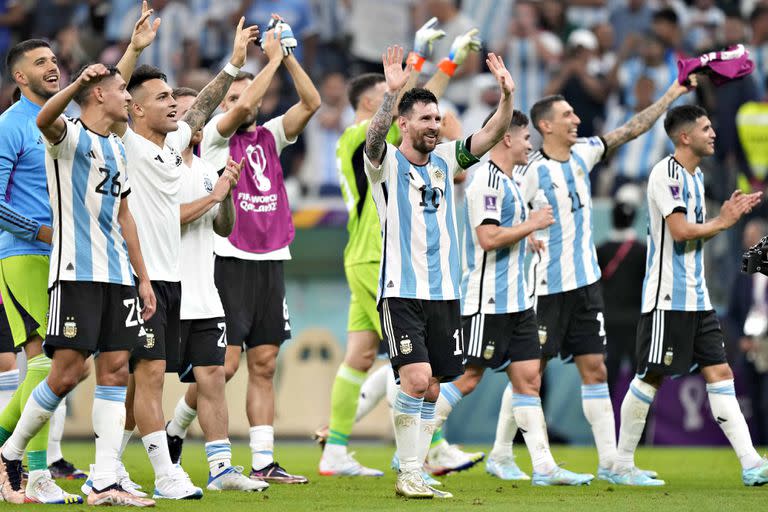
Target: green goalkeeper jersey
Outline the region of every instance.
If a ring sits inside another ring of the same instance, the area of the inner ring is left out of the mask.
[[[349,216],[347,226],[349,237],[344,253],[344,265],[349,266],[365,263],[378,263],[381,258],[382,245],[380,224],[377,211],[369,189],[370,184],[364,170],[363,151],[370,120],[366,120],[347,128],[337,142],[336,152],[342,193]],[[393,123],[386,137],[388,142],[397,145],[400,138],[399,128]]]

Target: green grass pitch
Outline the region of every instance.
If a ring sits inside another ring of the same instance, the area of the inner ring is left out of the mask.
[[[320,450],[313,444],[277,442],[277,459],[290,471],[306,475],[311,480],[308,485],[272,485],[266,492],[254,494],[206,491],[202,501],[158,501],[157,509],[171,511],[261,512],[272,511],[333,511],[380,510],[389,512],[407,510],[460,511],[486,511],[495,510],[535,512],[542,511],[644,511],[665,512],[688,511],[765,511],[768,501],[768,488],[746,488],[741,483],[739,465],[733,452],[726,448],[669,449],[665,448],[646,448],[638,451],[637,462],[640,467],[657,470],[668,484],[661,488],[628,488],[597,481],[590,486],[575,488],[534,488],[527,482],[504,482],[486,475],[483,463],[468,471],[443,477],[444,487],[456,496],[451,500],[405,500],[394,496],[394,474],[387,470],[384,477],[372,479],[321,477],[316,473]],[[571,470],[595,473],[597,463],[595,449],[554,446],[555,459]],[[152,490],[152,471],[142,446],[134,441],[126,452],[125,462],[133,478],[147,490]],[[183,464],[195,483],[204,489],[207,478],[207,466],[202,443],[189,441],[184,449]],[[394,447],[378,444],[358,444],[356,457],[364,464],[383,469],[388,467]],[[93,456],[93,443],[64,443],[65,456],[86,471]],[[248,466],[251,455],[246,444],[236,443],[233,447],[233,463]],[[84,510],[86,506],[58,506],[24,505],[23,511]],[[516,445],[517,461],[525,471],[530,472],[530,462],[524,445]],[[62,485],[70,492],[79,492],[80,481],[62,481]],[[0,510],[18,510],[19,506],[0,503]]]

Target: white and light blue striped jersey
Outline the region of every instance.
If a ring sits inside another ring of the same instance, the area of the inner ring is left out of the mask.
[[[118,220],[118,214],[121,201],[130,191],[126,170],[126,154],[122,143],[117,135],[102,136],[87,129],[79,119],[66,119],[66,132],[60,141],[46,143],[46,171],[53,218],[53,235],[50,261],[49,288],[59,281],[101,282],[133,286],[134,283],[127,249]]]
[[[708,311],[712,309],[704,274],[703,239],[681,242],[674,242],[665,219],[674,212],[684,212],[689,223],[703,224],[706,220],[706,210],[704,192],[703,174],[698,167],[694,174],[689,173],[671,154],[655,165],[650,173],[647,192],[648,214],[648,245],[646,263],[646,273],[643,285],[643,296],[642,313],[648,313],[655,309],[682,311]]]
[[[454,200],[453,178],[455,174],[479,161],[467,150],[463,140],[438,144],[425,165],[414,165],[393,145],[387,144],[380,166],[374,166],[365,154],[365,170],[372,185],[371,192],[376,205],[382,230],[383,242],[378,294],[379,298],[395,297],[428,300],[458,300],[460,295],[461,266]]]
[[[478,313],[493,314],[516,313],[532,308],[532,302],[527,291],[525,273],[526,242],[525,237],[514,245],[485,252],[479,244],[476,230],[479,225],[488,224],[510,227],[525,221],[528,213],[520,190],[516,183],[491,161],[479,165],[465,192],[464,247],[462,283],[462,316],[470,316]]]
[[[592,229],[592,208],[591,187],[589,173],[605,154],[605,144],[601,137],[580,138],[572,147],[568,161],[562,162],[550,158],[540,149],[530,156],[527,165],[516,170],[515,179],[519,182],[526,203],[530,204],[539,189],[543,190],[547,199],[553,210],[555,224],[549,227],[545,250],[541,252],[530,267],[530,284],[537,296],[554,294],[576,289],[592,284],[599,280],[601,275],[598,264]]]
[[[674,146],[664,130],[664,115],[648,131],[620,146],[616,151],[611,160],[611,166],[617,176],[637,181],[645,181],[653,165],[666,155],[674,151]],[[620,109],[615,118],[607,120],[605,133],[623,125],[631,119],[636,113],[630,110]]]
[[[508,39],[504,60],[510,72],[515,79],[515,108],[527,114],[536,101],[540,100],[551,79],[554,71],[542,56],[538,48],[540,44],[547,46],[550,52],[555,54],[562,53],[562,44],[558,38],[550,32],[542,31],[535,37],[539,39],[538,43],[531,38],[512,37]]]

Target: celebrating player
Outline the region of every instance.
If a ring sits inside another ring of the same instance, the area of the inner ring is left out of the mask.
[[[591,426],[599,458],[598,479],[610,480],[616,453],[616,441],[613,411],[607,383],[607,371],[604,363],[605,339],[602,295],[599,284],[600,274],[592,232],[592,205],[589,173],[605,154],[648,130],[673,101],[687,92],[687,88],[675,81],[660,99],[618,128],[601,137],[577,138],[578,116],[561,95],[550,96],[536,102],[531,110],[532,124],[543,136],[542,148],[530,157],[528,165],[516,172],[516,179],[520,181],[525,202],[530,204],[540,189],[552,207],[556,223],[550,228],[545,242],[535,242],[533,246],[540,248],[538,261],[531,265],[530,284],[534,287],[539,337],[542,347],[543,366],[548,359],[559,355],[565,362],[575,361],[582,378],[582,402],[584,414]]]
[[[743,485],[754,486],[768,484],[768,459],[760,457],[752,445],[749,430],[735,395],[734,377],[726,358],[724,337],[710,300],[705,278],[703,251],[704,242],[732,226],[762,200],[762,192],[743,194],[738,190],[723,204],[717,217],[707,221],[704,188],[704,177],[699,165],[703,158],[714,155],[715,132],[706,111],[698,106],[683,106],[670,109],[664,123],[665,130],[675,146],[675,152],[655,165],[650,173],[647,194],[649,212],[647,265],[643,288],[642,312],[637,331],[638,373],[633,380],[622,404],[619,442],[612,481],[617,484],[647,486],[663,486],[665,481],[650,478],[634,466],[634,453],[643,431],[648,410],[665,376],[683,375],[699,369],[705,379],[711,412],[733,447],[741,465]]]
[[[401,495],[418,498],[451,497],[450,493],[438,491],[426,485],[420,472],[434,429],[434,411],[441,380],[455,378],[463,372],[463,356],[459,304],[459,250],[453,200],[453,176],[472,165],[502,138],[512,118],[512,96],[514,84],[501,59],[490,53],[487,63],[498,82],[502,94],[497,112],[482,129],[463,141],[438,144],[440,117],[435,96],[427,90],[418,88],[406,92],[397,107],[397,122],[404,139],[398,148],[387,143],[386,137],[391,125],[396,97],[408,78],[410,65],[404,70],[402,66],[403,50],[399,47],[389,47],[383,58],[387,89],[382,102],[368,129],[364,156],[366,173],[369,178],[383,233],[383,251],[379,284],[381,322],[392,365],[399,376],[401,386],[394,404],[395,434],[401,464],[395,491]]]

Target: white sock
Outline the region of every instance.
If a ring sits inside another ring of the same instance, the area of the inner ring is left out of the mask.
[[[205,443],[205,449],[209,466],[210,475],[215,477],[223,471],[231,466],[231,445],[229,439],[223,439]]]
[[[616,457],[616,444],[615,421],[607,383],[602,384],[582,385],[582,402],[584,415],[591,426],[598,454],[600,467],[612,468]]]
[[[513,441],[518,429],[513,409],[513,392],[511,384],[508,384],[502,396],[494,444],[489,457],[511,455],[513,450]]]
[[[66,418],[67,410],[66,400],[63,399],[50,419],[49,428],[49,434],[47,450],[47,463],[49,466],[53,463],[64,458],[61,448],[61,442],[63,435]]]
[[[4,409],[9,402],[12,396],[18,388],[19,384],[19,369],[15,369],[4,372],[0,372],[0,412]]]
[[[124,452],[132,436],[134,431],[132,430],[123,430],[122,440],[119,451],[118,456],[121,461]]]
[[[394,375],[391,371],[386,381],[386,394],[387,402],[391,409],[394,405],[401,387],[396,383]]]
[[[540,398],[536,396],[513,394],[513,412],[517,426],[523,434],[531,459],[534,472],[541,474],[551,474],[557,467],[550,450],[545,420]]]
[[[186,402],[184,396],[182,396],[175,407],[174,416],[166,428],[167,435],[179,437],[183,439],[186,437],[188,428],[197,415],[197,411],[189,406]]]
[[[160,430],[142,437],[142,441],[146,450],[154,471],[156,480],[161,477],[169,473],[174,466],[171,460],[168,447],[166,434],[165,430]]]
[[[48,421],[63,398],[55,395],[47,384],[47,380],[43,380],[35,387],[25,405],[20,418],[12,434],[3,447],[3,456],[9,460],[21,460],[26,446],[29,441]]]
[[[359,422],[372,411],[386,394],[387,380],[392,378],[392,370],[390,365],[384,365],[369,375],[363,384],[360,391],[358,405],[356,413],[355,422]]]
[[[96,490],[102,490],[116,483],[120,448],[124,431],[126,411],[125,406],[126,386],[104,386],[96,385],[92,412],[92,419],[95,436],[95,460],[92,474],[88,476],[93,482],[92,486]]]
[[[399,390],[393,406],[393,417],[395,428],[395,436],[401,471],[420,471],[424,461],[419,461],[419,449],[421,414],[424,399],[413,397]]]
[[[440,394],[436,403],[435,412],[435,429],[441,428],[454,408],[464,396],[454,383],[446,383],[440,385]]]
[[[645,427],[648,412],[657,391],[655,387],[635,377],[631,383],[621,406],[621,420],[616,459],[613,467],[613,471],[621,473],[630,470],[635,466],[634,455]]]
[[[249,430],[250,442],[250,447],[252,454],[252,468],[256,470],[263,469],[274,461],[274,429],[272,425],[252,426]]]
[[[425,400],[422,404],[420,419],[417,461],[424,465],[430,446],[432,438],[436,428],[436,416],[435,412],[436,404]]]
[[[753,446],[749,430],[735,395],[734,380],[730,379],[715,383],[707,384],[706,387],[712,414],[734,449],[743,469],[750,469],[761,464],[761,458]]]

